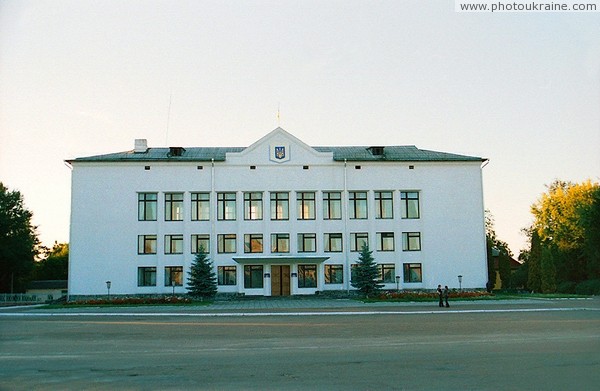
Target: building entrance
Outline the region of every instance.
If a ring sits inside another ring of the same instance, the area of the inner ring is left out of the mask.
[[[271,296],[289,296],[291,292],[290,287],[290,265],[271,265]]]

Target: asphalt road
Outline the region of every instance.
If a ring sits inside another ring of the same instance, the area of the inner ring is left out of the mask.
[[[221,316],[215,317],[180,315],[175,313],[114,315],[108,314],[58,315],[0,316],[0,390],[63,390],[67,389],[172,390],[192,389],[229,390],[393,390],[596,390],[600,382],[600,307],[597,299],[586,304],[566,302],[552,305],[548,312],[543,305],[496,312],[477,311],[429,312],[416,309],[403,313],[316,315]],[[495,304],[493,311],[503,308]]]

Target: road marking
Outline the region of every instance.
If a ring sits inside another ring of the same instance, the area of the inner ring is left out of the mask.
[[[276,316],[349,316],[382,315],[430,315],[457,314],[498,313],[533,312],[587,311],[600,311],[600,308],[525,308],[521,309],[494,309],[450,310],[431,310],[409,311],[329,311],[321,312],[317,311],[303,312],[226,312],[214,313],[150,312],[146,313],[126,312],[119,313],[99,312],[71,312],[25,313],[21,312],[9,313],[0,312],[0,317],[113,317],[253,317]]]

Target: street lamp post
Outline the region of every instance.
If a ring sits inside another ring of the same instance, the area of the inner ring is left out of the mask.
[[[399,286],[400,276],[395,276],[397,291],[399,291]]]
[[[110,301],[110,295],[111,281],[109,280],[110,281],[106,281],[107,291],[107,300]]]
[[[460,290],[462,291],[462,280],[463,276],[462,275],[458,275],[459,289]]]

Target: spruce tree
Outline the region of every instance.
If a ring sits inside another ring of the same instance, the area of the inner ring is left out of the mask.
[[[352,286],[359,290],[360,293],[367,298],[377,293],[384,284],[379,284],[379,270],[377,265],[368,246],[364,244],[359,254],[359,257],[352,282]]]
[[[217,288],[216,275],[213,270],[212,263],[202,247],[201,247],[196,257],[191,266],[190,272],[188,272],[188,284],[187,288],[188,292],[191,296],[203,298],[214,298],[217,292]]]

